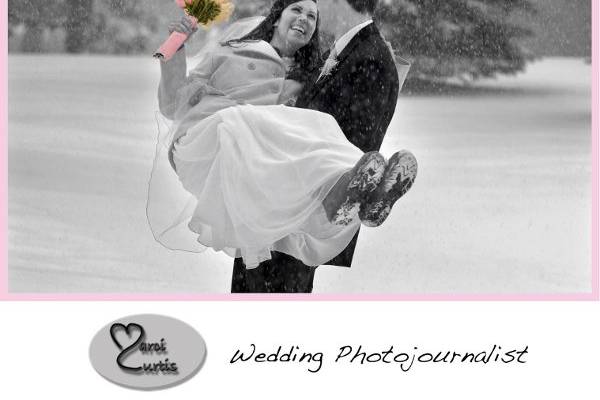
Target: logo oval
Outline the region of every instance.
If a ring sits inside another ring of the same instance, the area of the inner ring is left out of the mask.
[[[121,318],[103,327],[93,338],[89,350],[89,356],[94,369],[102,376],[113,383],[133,389],[148,390],[164,389],[182,383],[195,375],[203,365],[206,358],[206,346],[204,340],[196,330],[187,324],[174,318],[151,314],[142,314]]]

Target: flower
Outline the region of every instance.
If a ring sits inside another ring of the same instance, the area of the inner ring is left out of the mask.
[[[232,14],[234,10],[234,6],[230,1],[226,0],[213,0],[220,4],[221,12],[215,19],[213,22],[217,23],[227,21],[230,17]]]
[[[332,53],[327,59],[322,67],[320,75],[317,81],[324,77],[329,76],[338,63],[337,56],[336,54]]]
[[[228,0],[175,0],[178,6],[184,9],[188,15],[195,18],[199,24],[206,26],[212,23],[222,22],[227,20],[231,15],[234,9],[234,5]]]

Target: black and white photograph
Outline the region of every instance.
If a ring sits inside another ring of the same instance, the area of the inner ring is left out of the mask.
[[[361,295],[571,296],[592,293],[592,43],[591,0],[8,0],[8,293],[183,294],[294,293]]]

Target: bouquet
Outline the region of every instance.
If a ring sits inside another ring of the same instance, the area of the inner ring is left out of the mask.
[[[226,21],[232,14],[234,7],[229,0],[175,0],[176,4],[183,9],[195,28],[199,25],[207,27],[212,23]],[[155,53],[153,57],[165,60],[169,60],[183,44],[188,37],[188,34],[174,31],[169,37],[160,47]]]

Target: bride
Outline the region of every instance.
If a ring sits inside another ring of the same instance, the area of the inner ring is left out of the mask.
[[[326,263],[346,247],[360,226],[360,220],[356,216],[360,205],[381,181],[385,168],[385,159],[377,152],[364,153],[348,141],[332,116],[321,112],[290,107],[304,85],[317,69],[320,59],[318,36],[318,13],[315,0],[276,0],[267,17],[259,21],[255,18],[234,23],[217,47],[207,52],[197,66],[187,74],[185,50],[181,48],[171,60],[162,63],[158,99],[161,113],[174,122],[167,133],[159,139],[149,189],[147,215],[155,239],[168,248],[201,252],[207,246],[235,257],[242,257],[248,269],[271,258],[270,251],[284,252],[312,266]],[[194,30],[185,17],[181,22],[172,24],[169,29],[190,33]]]

